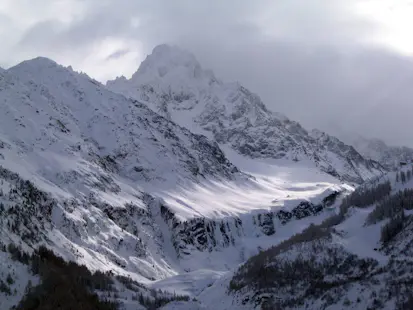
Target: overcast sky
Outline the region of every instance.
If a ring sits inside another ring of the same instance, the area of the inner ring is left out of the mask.
[[[341,131],[357,132],[368,137],[379,137],[391,144],[404,144],[413,146],[413,60],[413,39],[411,34],[413,10],[411,0],[265,0],[207,0],[203,1],[185,0],[0,0],[0,66],[7,68],[23,60],[41,55],[84,72],[103,82],[120,75],[130,76],[156,44],[169,43],[179,45],[193,52],[204,67],[213,69],[218,77],[227,81],[239,81],[261,96],[267,106],[303,123],[308,128],[319,128],[334,133]]]

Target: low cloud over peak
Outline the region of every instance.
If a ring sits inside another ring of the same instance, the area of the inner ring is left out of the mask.
[[[83,71],[102,82],[123,75],[130,77],[155,46],[162,43],[175,44],[194,53],[203,67],[212,69],[218,78],[228,81],[238,81],[260,95],[268,107],[302,123],[307,127],[319,128],[330,132],[353,131],[367,136],[384,138],[389,144],[405,144],[413,146],[409,134],[413,128],[409,115],[413,115],[412,98],[413,69],[411,59],[397,51],[409,49],[398,36],[398,20],[405,21],[404,13],[410,10],[404,0],[390,8],[380,2],[361,0],[339,1],[316,0],[270,1],[214,1],[199,2],[180,0],[172,2],[163,0],[149,1],[99,1],[63,0],[51,1],[5,0],[0,5],[0,39],[2,43],[0,54],[0,66],[6,68],[23,60],[41,55],[51,58],[64,65],[72,65],[76,70]],[[393,24],[382,23],[392,20]],[[385,43],[380,38],[388,38]]]

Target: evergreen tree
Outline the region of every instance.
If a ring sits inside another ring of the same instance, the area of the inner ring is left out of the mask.
[[[406,175],[404,171],[401,171],[400,174],[400,178],[402,183],[405,183],[406,181]]]
[[[402,210],[413,210],[413,189],[405,189],[398,192],[393,195],[387,197],[379,203],[376,207],[368,216],[366,220],[367,224],[374,224],[383,220],[387,218],[393,218],[398,215],[399,215]]]
[[[385,243],[391,241],[401,230],[402,232],[404,222],[406,218],[404,211],[402,210],[403,211],[399,214],[395,216],[385,225],[383,227],[381,231],[381,242]]]

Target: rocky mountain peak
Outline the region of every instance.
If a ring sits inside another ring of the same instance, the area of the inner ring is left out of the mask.
[[[209,88],[222,84],[215,77],[212,71],[203,69],[193,54],[178,47],[164,44],[155,47],[142,63],[130,79],[122,77],[107,82],[107,86],[112,90],[123,94],[129,97],[133,97],[145,101],[171,101],[170,98],[173,98],[180,102],[184,101],[200,94],[207,93]],[[167,113],[162,113],[162,109],[158,108],[156,110],[167,117]]]
[[[295,161],[310,160],[323,170],[333,175],[353,182],[360,183],[369,178],[382,173],[382,168],[367,161],[353,148],[335,138],[319,131],[310,133],[297,122],[290,120],[286,117],[269,109],[259,96],[239,83],[228,83],[218,82],[204,70],[192,54],[177,47],[162,45],[155,48],[152,54],[145,59],[139,69],[130,80],[120,79],[107,83],[109,89],[144,102],[154,111],[190,130],[207,135],[222,145],[228,145],[242,155],[254,158],[279,159],[286,159]]]
[[[176,46],[163,44],[155,47],[150,55],[147,56],[140,66],[136,73],[132,76],[131,81],[135,83],[146,83],[158,79],[168,79],[170,83],[174,78],[181,82],[196,81],[203,81],[207,85],[213,82],[217,82],[212,72],[203,69],[198,61],[193,54]]]

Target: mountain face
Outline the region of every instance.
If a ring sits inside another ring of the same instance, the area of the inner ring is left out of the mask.
[[[223,83],[214,76],[212,72],[203,70],[193,55],[176,47],[162,45],[155,48],[152,54],[147,57],[130,80],[122,77],[107,83],[109,89],[135,99],[146,104],[158,113],[195,132],[200,132],[214,139],[221,145],[227,145],[241,154],[253,158],[287,159],[295,161],[310,161],[322,170],[349,182],[360,183],[382,173],[385,169],[374,161],[364,159],[355,149],[324,133],[309,133],[296,122],[290,120],[284,116],[269,110],[259,97],[238,83]]]
[[[212,175],[231,178],[237,170],[225,157],[216,144],[211,143],[204,137],[195,135],[154,113],[144,105],[110,92],[97,82],[89,78],[62,67],[47,59],[39,58],[21,64],[10,69],[2,78],[1,95],[3,106],[2,122],[5,139],[11,144],[18,145],[17,152],[24,154],[38,154],[47,158],[49,152],[61,155],[66,155],[74,161],[82,160],[92,162],[100,166],[106,171],[115,171],[121,176],[140,182],[162,178],[166,180],[172,178],[174,182],[181,177],[185,179],[195,179],[201,175]],[[68,174],[74,172],[69,170],[64,172]]]
[[[380,163],[384,167],[389,170],[393,170],[399,166],[400,162],[404,162],[409,163],[413,160],[413,149],[408,147],[403,146],[399,147],[395,146],[389,146],[380,139],[369,139],[358,136],[350,141],[350,142],[365,158],[369,158]]]

